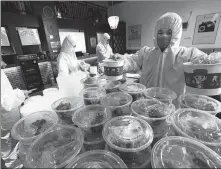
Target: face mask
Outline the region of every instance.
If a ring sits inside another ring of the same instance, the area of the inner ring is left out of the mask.
[[[157,36],[157,42],[160,49],[164,49],[167,48],[170,43],[172,35],[172,30],[168,29],[170,30],[165,30],[161,29],[163,30],[159,30]]]

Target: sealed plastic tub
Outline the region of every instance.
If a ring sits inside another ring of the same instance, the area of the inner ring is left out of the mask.
[[[172,122],[173,128],[174,128],[177,135],[188,137],[192,138],[206,145],[212,149],[220,155],[221,155],[221,120],[214,116],[205,112],[194,109],[188,108],[184,109],[180,109],[175,112],[172,117]]]
[[[99,85],[105,89],[106,91],[106,93],[116,92],[120,91],[119,88],[121,84],[121,82],[119,81],[112,81],[104,79],[99,79]]]
[[[84,86],[84,88],[95,87],[99,87],[99,82],[97,77],[87,77],[83,79],[82,78],[81,82]]]
[[[32,144],[26,157],[26,159],[27,163],[30,168],[62,168],[64,167],[72,161],[80,151],[83,145],[83,135],[80,129],[74,127],[62,125],[57,125],[57,126],[53,128],[54,129],[50,131],[46,133],[45,133],[41,136]]]
[[[212,150],[199,142],[189,138],[181,137],[177,136],[173,136],[171,137],[167,137],[160,140],[154,147],[152,151],[151,160],[152,169],[153,168],[221,168],[221,157]]]
[[[108,94],[102,99],[101,104],[109,110],[111,111],[112,117],[127,115],[131,115],[130,104],[132,103],[132,99],[131,95],[128,94],[124,92],[114,92],[109,94]]]
[[[202,95],[200,95],[185,93],[187,94],[182,94],[178,99],[180,109],[181,108],[192,108],[204,111],[213,115],[215,115],[220,112],[221,112],[221,103],[218,101],[210,97]]]
[[[105,143],[102,136],[102,132],[104,124],[111,118],[111,114],[107,109],[100,105],[90,105],[82,107],[80,109],[75,112],[72,118],[74,124],[81,128],[82,132],[83,130],[84,138],[84,146],[86,151],[93,149],[97,149],[101,149],[105,147]]]
[[[135,101],[141,98],[144,98],[144,92],[146,89],[147,88],[143,85],[138,83],[130,83],[128,84],[126,83],[120,86],[120,88],[121,91],[128,93],[132,96],[133,100],[134,101]]]
[[[56,112],[59,117],[61,121],[61,123],[66,124],[73,124],[72,121],[72,116],[76,110],[82,106],[83,104],[83,99],[80,97],[67,97],[60,99],[56,101],[51,105],[52,109]]]
[[[95,151],[91,151],[78,155],[73,162],[70,163],[66,168],[104,168],[122,168],[126,169],[127,167],[125,163],[123,162],[121,158],[114,154],[108,151],[104,150],[93,150]]]
[[[172,103],[174,99],[175,100],[177,98],[177,94],[173,91],[169,89],[165,88],[155,87],[151,87],[153,88],[148,88],[144,93],[145,97],[148,98],[154,98],[160,101],[167,103]]]
[[[104,89],[103,88],[95,87],[89,87],[91,88],[83,89],[81,92],[81,94],[84,100],[84,103],[85,105],[100,104],[100,102],[102,98],[103,97],[104,97],[106,93]]]
[[[170,123],[169,118],[172,113],[173,111],[174,113],[175,108],[173,104],[168,105],[161,102],[157,100],[153,99],[152,100],[146,99],[141,99],[132,103],[131,108],[134,115],[138,117],[143,119],[149,123],[153,130],[154,134],[154,139],[153,143],[154,143],[160,139],[169,131]]]
[[[20,142],[19,148],[21,152],[21,153],[26,154],[28,148],[37,137],[43,133],[48,131],[52,129],[57,123],[58,121],[58,117],[56,113],[48,111],[43,111],[39,112],[36,112],[24,117],[17,122],[13,127],[11,131],[12,137]]]
[[[129,116],[120,116],[112,119],[107,122],[104,127],[103,132],[103,137],[107,144],[107,150],[108,150],[118,155],[126,164],[128,168],[145,168],[149,166],[150,162],[151,147],[150,144],[152,143],[153,139],[153,132],[149,124],[145,121],[137,117]]]

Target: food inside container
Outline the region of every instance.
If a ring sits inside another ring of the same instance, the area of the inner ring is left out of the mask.
[[[83,135],[80,129],[74,127],[68,126],[58,125],[52,130],[42,135],[32,144],[26,157],[26,160],[30,168],[62,168],[64,167],[71,162],[80,151],[83,145]]]
[[[105,96],[106,93],[104,89],[103,88],[95,87],[90,87],[92,88],[83,89],[82,92],[81,91],[84,101],[84,103],[85,105],[100,104],[100,102],[103,96]]]
[[[123,162],[121,158],[111,152],[104,150],[93,150],[95,151],[90,151],[79,155],[75,158],[73,162],[72,162],[65,168],[96,168],[94,169],[101,168],[122,168],[126,169],[127,167],[125,163]]]
[[[149,124],[145,121],[139,118],[131,116],[120,116],[112,119],[107,122],[104,127],[103,132],[103,137],[107,144],[107,149],[118,155],[125,162],[129,169],[130,168],[141,168],[146,167],[149,165],[150,161],[149,157],[151,152],[151,148],[150,145],[153,140],[153,132]]]
[[[99,86],[99,82],[97,77],[87,77],[83,79],[82,78],[81,82],[84,86],[84,88],[94,87],[98,87]]]
[[[104,79],[100,79],[99,81],[99,85],[105,89],[106,91],[106,93],[116,92],[120,91],[119,88],[121,84],[121,82],[119,81],[112,81]]]
[[[83,104],[83,99],[79,97],[66,97],[61,99],[60,99],[56,101],[52,104],[52,108],[58,115],[61,121],[61,123],[68,124],[73,124],[72,121],[72,116],[76,110],[82,106]]]
[[[108,94],[102,99],[101,104],[109,110],[111,111],[112,117],[127,115],[129,115],[131,114],[130,107],[131,102],[132,104],[132,99],[131,95],[128,94],[123,92],[114,92],[109,94]]]
[[[39,112],[36,112],[24,117],[17,122],[13,127],[11,131],[12,137],[15,139],[20,141],[22,146],[20,146],[22,153],[24,154],[26,153],[28,148],[37,137],[43,133],[48,131],[52,129],[57,123],[58,121],[58,117],[56,113],[48,111],[43,111]]]
[[[102,134],[99,139],[98,137],[93,140],[89,141],[84,141],[83,150],[84,152],[94,150],[104,150],[106,146],[106,144],[102,136]]]
[[[111,117],[111,116],[110,112],[100,105],[90,105],[82,107],[77,111],[75,112],[72,118],[74,124],[81,128],[84,134],[84,141],[87,142],[92,142],[94,141],[103,139],[102,136],[103,125],[104,125],[106,121],[108,121]]]
[[[221,120],[216,117],[212,115],[205,112],[194,109],[188,108],[184,109],[177,110],[173,115],[172,118],[172,123],[175,130],[177,134],[183,136],[192,138],[201,142],[209,147],[215,151],[220,155],[221,155]]]
[[[120,88],[121,91],[128,93],[132,96],[134,102],[135,101],[139,99],[144,98],[144,92],[146,89],[147,88],[143,85],[138,83],[133,83],[127,84],[128,83],[121,85]]]
[[[221,103],[218,101],[210,97],[202,95],[191,94],[187,93],[188,94],[184,94],[180,95],[179,100],[178,98],[179,102],[180,108],[192,108],[200,110],[205,111],[213,115],[215,115],[221,111]]]
[[[192,139],[183,137],[175,136],[171,136],[173,137],[167,137],[162,139],[158,142],[157,143],[152,150],[151,161],[152,168],[220,168],[221,166],[221,157],[209,148],[202,144]]]
[[[134,115],[147,121],[151,126],[153,130],[154,134],[154,143],[164,136],[169,130],[169,128],[170,124],[168,120],[171,114],[174,110],[174,105],[170,104],[170,105],[165,104],[157,100],[153,99],[152,100],[146,99],[141,99],[132,103],[131,108]]]
[[[151,87],[153,88],[148,88],[144,93],[145,98],[154,98],[165,103],[173,103],[171,102],[177,98],[177,94],[173,91],[169,89],[165,88],[155,87]]]

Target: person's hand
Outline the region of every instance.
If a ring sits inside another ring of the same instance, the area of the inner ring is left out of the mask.
[[[118,54],[120,53],[116,53],[112,55],[111,58],[111,59],[115,60],[124,59],[124,55]]]
[[[29,97],[29,93],[30,94],[35,90],[37,89],[35,88],[36,89],[27,90],[23,90],[23,92],[25,96],[25,98],[28,98]]]

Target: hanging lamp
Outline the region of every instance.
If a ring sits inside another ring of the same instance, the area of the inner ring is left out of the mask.
[[[117,28],[119,21],[119,17],[118,16],[114,16],[113,2],[112,0],[112,13],[113,15],[109,17],[108,18],[108,22],[110,26],[111,29],[117,29]]]

